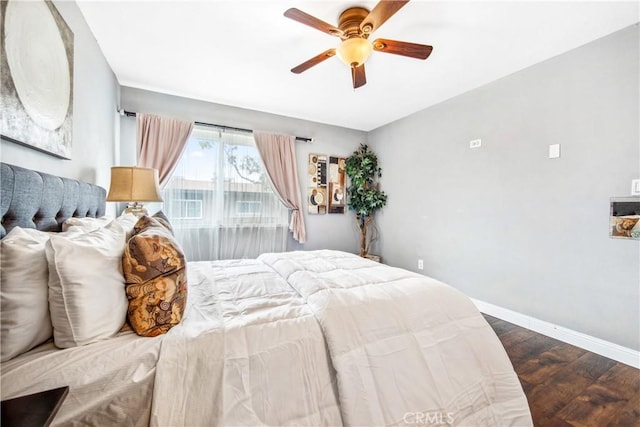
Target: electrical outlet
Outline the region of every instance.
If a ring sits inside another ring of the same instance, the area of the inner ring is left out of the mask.
[[[549,145],[549,157],[550,159],[559,158],[560,156],[560,144],[551,144],[553,145]]]
[[[422,259],[418,259],[418,268],[419,270],[423,270],[424,268],[424,264]]]
[[[469,147],[473,149],[473,148],[477,148],[481,147],[482,143],[482,140],[480,139],[474,139],[476,140],[471,140],[469,143]]]
[[[633,181],[632,179],[632,184],[631,195],[640,195],[640,179],[634,179]]]

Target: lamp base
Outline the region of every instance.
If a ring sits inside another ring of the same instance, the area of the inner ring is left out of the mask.
[[[125,209],[123,213],[129,213],[133,214],[138,217],[145,216],[148,212],[144,205],[139,203],[140,202],[134,202],[129,204],[128,205],[126,209]]]

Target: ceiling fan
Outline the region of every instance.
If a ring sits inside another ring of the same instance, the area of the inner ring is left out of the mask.
[[[364,63],[373,50],[424,60],[432,53],[432,46],[393,40],[378,38],[372,42],[368,41],[368,37],[410,0],[382,0],[370,11],[362,7],[352,7],[345,10],[341,13],[337,27],[327,23],[296,8],[290,8],[285,12],[284,16],[341,39],[341,44],[336,48],[331,48],[291,69],[291,72],[298,74],[336,55],[351,68],[352,81],[354,89],[358,88],[366,84],[366,79]]]

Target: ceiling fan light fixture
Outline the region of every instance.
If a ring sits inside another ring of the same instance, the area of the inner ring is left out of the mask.
[[[291,8],[285,11],[284,16],[305,25],[333,36],[338,37],[342,40],[336,48],[331,48],[291,69],[292,73],[299,74],[336,55],[350,68],[353,86],[356,89],[366,84],[365,62],[373,50],[380,52],[424,60],[431,54],[433,46],[395,40],[379,38],[372,43],[368,39],[372,32],[378,31],[381,26],[410,0],[379,0],[373,9],[369,10],[363,7],[351,7],[345,10],[340,14],[337,27],[295,8]]]
[[[353,37],[343,41],[337,48],[336,51],[337,56],[349,67],[357,67],[363,64],[372,52],[373,48],[371,43],[366,39],[358,37]]]

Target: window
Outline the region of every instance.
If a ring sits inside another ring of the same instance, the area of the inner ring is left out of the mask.
[[[189,260],[253,257],[259,254],[250,252],[259,248],[262,252],[285,250],[288,225],[288,212],[273,191],[251,134],[222,132],[215,128],[196,126],[193,131],[182,156],[163,192],[165,210],[175,229],[177,238],[181,241]],[[224,256],[230,249],[232,253]]]
[[[167,214],[171,217],[178,219],[202,219],[203,215],[202,200],[192,199],[176,199],[171,201]]]
[[[261,201],[236,201],[236,211],[238,216],[255,216],[259,215],[262,207]]]

